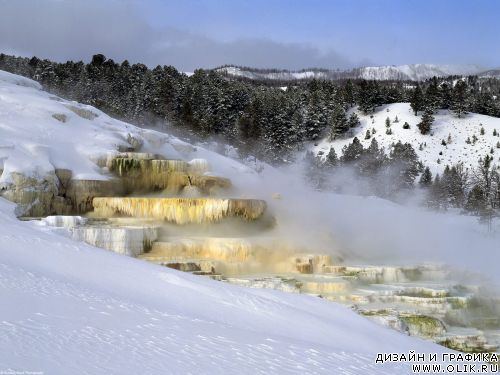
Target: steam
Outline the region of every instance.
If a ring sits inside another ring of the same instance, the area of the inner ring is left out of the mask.
[[[456,212],[437,213],[420,207],[416,204],[422,197],[418,190],[398,196],[398,203],[367,195],[366,182],[356,176],[352,170],[345,167],[331,177],[344,194],[314,191],[303,179],[303,165],[299,162],[279,169],[264,164],[263,169],[258,175],[252,174],[231,176],[235,187],[235,194],[253,198],[264,199],[268,202],[268,208],[276,218],[275,236],[312,252],[330,254],[351,264],[405,265],[414,264],[437,263],[449,266],[461,273],[461,277],[480,274],[484,282],[500,283],[498,268],[500,258],[500,225],[496,221],[493,233],[487,233],[486,228],[480,225],[477,218],[460,214]]]

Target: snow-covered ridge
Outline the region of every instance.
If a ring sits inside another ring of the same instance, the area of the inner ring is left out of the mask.
[[[446,65],[424,64],[412,64],[408,65],[388,66],[363,67],[359,69],[359,78],[371,80],[413,80],[418,81],[427,79],[434,76],[439,77],[443,77],[453,75],[464,75],[477,74],[482,71],[481,67],[474,65]]]
[[[425,64],[409,64],[407,65],[399,65],[363,67],[345,70],[337,70],[315,69],[296,71],[270,71],[232,66],[217,68],[216,70],[230,76],[252,79],[282,80],[321,79],[344,79],[349,78],[354,79],[359,78],[371,80],[424,80],[434,76],[443,77],[454,75],[469,75],[480,74],[484,69],[476,65],[447,65]]]
[[[269,72],[257,70],[249,70],[239,67],[231,66],[223,67],[215,69],[222,73],[224,73],[230,76],[241,77],[251,79],[288,80],[294,80],[320,78],[327,78],[327,72],[321,71],[312,70],[296,71],[298,72],[282,70],[284,71]]]
[[[483,78],[495,78],[500,79],[500,69],[492,69],[482,72],[481,72],[480,76]]]

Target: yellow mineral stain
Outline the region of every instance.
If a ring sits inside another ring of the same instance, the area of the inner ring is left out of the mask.
[[[255,220],[263,216],[266,208],[266,202],[261,200],[245,199],[190,198],[151,198],[129,197],[114,197],[112,198],[94,198],[93,203],[94,209],[96,216],[103,217],[111,217],[117,215],[131,216],[138,218],[155,218],[178,224],[197,223],[195,224],[217,222],[227,217],[240,217],[246,220]]]

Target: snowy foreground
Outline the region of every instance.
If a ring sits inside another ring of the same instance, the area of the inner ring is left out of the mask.
[[[0,197],[0,371],[42,371],[47,374],[283,373],[367,374],[411,373],[409,364],[374,364],[378,352],[444,352],[449,350],[377,325],[342,306],[314,297],[269,290],[246,289],[169,269],[76,242],[34,223],[17,221],[13,205]],[[366,253],[367,243],[376,251],[382,249],[400,251],[402,239],[421,238],[420,226],[409,224],[403,217],[420,222],[420,213],[409,216],[394,205],[375,199],[333,196],[327,201],[324,195],[309,195],[307,203],[295,198],[305,194],[298,186],[267,167],[260,177],[238,162],[157,132],[140,129],[113,119],[94,108],[56,98],[40,89],[37,83],[0,71],[0,169],[4,169],[0,183],[8,183],[10,174],[16,172],[39,177],[58,168],[72,167],[75,178],[107,178],[91,159],[97,155],[116,151],[118,146],[126,146],[130,137],[143,143],[143,150],[182,159],[207,158],[217,173],[232,177],[236,187],[269,199],[271,192],[278,191],[285,197],[270,204],[279,218],[289,218],[281,228],[302,237],[309,233],[307,223],[318,223],[318,215],[324,218],[322,227],[335,229],[345,234],[333,233],[340,247],[351,250],[359,247],[359,254]],[[448,245],[446,233],[433,224],[442,254],[457,254],[457,244]],[[384,236],[386,225],[367,213],[381,215],[394,219],[392,235]],[[471,228],[469,221],[461,219],[449,227]],[[494,244],[494,238],[480,248],[487,254]],[[493,269],[488,275],[496,273],[496,263],[485,257]],[[381,240],[376,247],[372,237],[373,230]],[[412,246],[406,246],[408,253],[416,254]],[[294,186],[296,190],[285,190],[283,186]],[[355,237],[347,229],[358,231]],[[485,269],[481,262],[475,269]],[[421,247],[416,239],[413,246]]]
[[[389,365],[375,364],[376,354],[380,352],[443,352],[444,348],[381,327],[337,304],[312,297],[269,290],[246,289],[169,269],[72,241],[33,224],[19,221],[13,215],[14,205],[0,198],[0,294],[2,298],[0,310],[0,370],[43,371],[47,374],[155,374],[178,373],[371,373],[410,373],[409,364]]]
[[[405,373],[411,370],[408,364],[374,364],[378,352],[443,352],[444,348],[379,326],[344,307],[318,298],[269,290],[247,289],[180,272],[76,242],[32,222],[22,222],[16,219],[13,204],[0,197],[0,372],[42,371],[49,374],[281,373],[371,373]],[[205,158],[223,174],[237,173],[246,186],[255,192],[255,174],[237,162],[198,147],[194,147],[167,135],[141,129],[113,119],[94,108],[56,98],[40,89],[38,83],[0,71],[0,167],[3,171],[2,182],[9,182],[10,173],[17,172],[38,177],[57,168],[72,167],[76,178],[107,178],[91,160],[96,155],[115,151],[131,137],[142,142],[145,150],[179,158]]]

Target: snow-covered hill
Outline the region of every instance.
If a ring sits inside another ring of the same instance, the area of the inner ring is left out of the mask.
[[[434,76],[439,77],[443,77],[453,75],[467,75],[479,73],[482,69],[481,67],[474,65],[446,65],[424,64],[408,64],[410,65],[387,66],[363,67],[359,69],[359,78],[370,80],[414,80],[416,81],[428,79]]]
[[[312,79],[314,78],[319,79],[328,79],[328,71],[315,70],[293,71],[287,71],[287,70],[272,72],[266,72],[265,70],[251,69],[246,69],[241,67],[231,66],[218,68],[216,70],[227,75],[237,77],[242,77],[250,79],[261,80],[267,79],[270,80],[289,80]]]
[[[409,64],[407,65],[399,65],[363,67],[346,70],[337,70],[315,69],[296,71],[270,71],[231,66],[217,68],[216,70],[230,76],[252,79],[282,80],[319,79],[355,79],[360,78],[370,80],[424,80],[434,76],[443,77],[454,75],[462,75],[479,74],[483,70],[480,66],[474,65],[446,65],[424,64]]]
[[[96,108],[60,98],[43,91],[38,83],[20,76],[0,71],[0,172],[4,170],[0,178],[0,184],[9,184],[13,173],[19,172],[29,176],[42,177],[58,168],[67,168],[73,170],[73,179],[109,179],[96,164],[96,158],[118,153],[118,150],[126,150],[134,145],[140,144],[144,152],[160,153],[171,159],[182,159],[183,157],[200,158],[208,157],[218,161],[220,157],[216,154],[202,148],[197,148],[172,136],[152,130],[142,129],[112,118]],[[224,174],[232,173],[236,170],[250,172],[248,168],[227,158],[222,158],[224,162],[214,164],[215,171]]]
[[[176,271],[76,242],[32,222],[19,222],[14,215],[14,205],[0,197],[0,371],[15,372],[39,371],[49,374],[92,374],[267,373],[410,373],[408,364],[375,365],[376,354],[380,352],[442,352],[444,348],[383,328],[337,304],[313,297],[268,290],[251,290]],[[35,82],[0,71],[0,166],[2,183],[7,183],[17,171],[38,178],[58,167],[74,169],[74,178],[109,178],[93,161],[96,155],[105,155],[141,142],[145,151],[156,152],[174,158],[207,158],[215,170],[233,177],[233,181],[258,177],[250,169],[235,161],[161,133],[142,129],[111,118],[95,108],[64,100],[43,91]]]
[[[500,79],[500,69],[492,69],[480,73],[480,77],[485,78],[493,78]]]
[[[380,327],[343,307],[317,298],[266,290],[246,289],[183,273],[78,243],[36,227],[32,224],[19,222],[13,215],[13,205],[0,198],[0,291],[2,298],[0,313],[0,369],[16,371],[39,371],[52,374],[119,374],[240,373],[244,374],[267,373],[340,373],[387,373],[387,367],[373,364],[378,351],[442,351],[439,347]],[[395,373],[409,370],[403,365],[391,369]]]
[[[335,140],[331,142],[326,138],[313,147],[313,151],[328,153],[330,147],[334,147],[338,155],[341,155],[342,148],[356,136],[366,148],[371,143],[371,139],[364,139],[368,129],[372,135],[371,138],[377,139],[379,146],[384,147],[388,153],[391,145],[399,140],[411,143],[420,159],[425,165],[430,167],[433,174],[442,172],[446,165],[452,165],[462,161],[467,168],[476,168],[479,159],[487,154],[492,155],[496,164],[500,164],[500,148],[496,147],[500,139],[500,119],[488,116],[475,114],[469,114],[462,118],[458,118],[450,112],[443,110],[436,114],[431,133],[427,135],[422,135],[417,126],[421,119],[421,113],[416,117],[408,103],[397,103],[379,107],[372,117],[358,112],[361,125],[352,129],[353,133],[351,137]],[[386,118],[391,120],[392,135],[386,135]],[[403,129],[405,121],[410,125],[410,129]],[[496,129],[497,136],[492,135]],[[483,127],[484,135],[480,134]],[[478,138],[474,143],[474,136]],[[397,116],[399,121],[395,122]],[[445,141],[446,145],[441,144]]]

